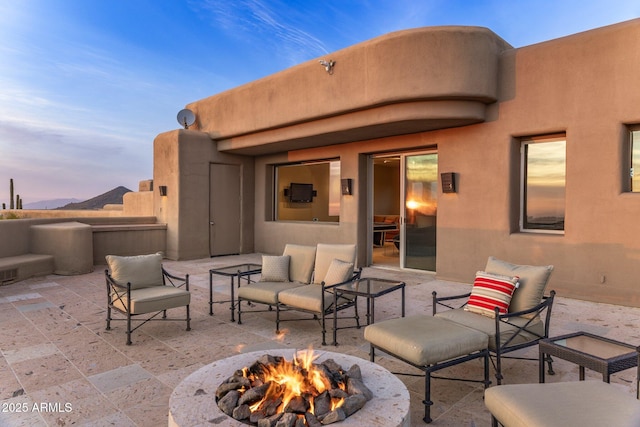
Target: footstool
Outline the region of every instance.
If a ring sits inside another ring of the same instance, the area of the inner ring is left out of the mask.
[[[425,415],[423,419],[426,423],[431,423],[430,410],[432,404],[430,383],[433,372],[477,358],[484,358],[484,380],[464,380],[483,383],[485,390],[489,385],[489,364],[488,335],[482,332],[467,327],[448,320],[427,315],[417,315],[401,318],[388,320],[367,326],[364,331],[364,337],[370,344],[370,361],[375,362],[375,349],[381,350],[425,372]]]
[[[506,427],[544,427],[595,426],[635,427],[640,426],[640,402],[617,386],[600,381],[576,381],[572,382],[501,385],[485,390],[485,405],[492,414],[492,426],[497,427],[499,423]]]

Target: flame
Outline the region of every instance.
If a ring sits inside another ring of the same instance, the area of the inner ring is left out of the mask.
[[[271,383],[263,399],[250,406],[252,412],[259,411],[265,402],[272,402],[278,399],[282,399],[276,411],[281,413],[293,399],[304,396],[310,405],[309,412],[315,414],[314,397],[330,389],[330,380],[325,376],[323,371],[317,368],[314,362],[320,356],[314,354],[313,349],[309,348],[308,350],[300,351],[295,355],[292,361],[282,359],[281,363],[264,366],[264,370],[260,373],[259,378],[246,367],[242,369],[243,375],[253,382],[258,381],[263,384]],[[344,398],[332,398],[331,410],[338,408],[344,403]],[[347,387],[343,384],[338,385],[343,390]]]
[[[285,338],[289,331],[288,329],[281,329],[277,335],[276,335],[275,339],[280,342],[283,342]]]

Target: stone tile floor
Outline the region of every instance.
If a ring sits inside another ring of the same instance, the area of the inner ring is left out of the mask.
[[[133,333],[133,345],[127,347],[124,322],[113,323],[110,331],[105,331],[106,295],[103,266],[96,266],[93,273],[77,276],[45,276],[0,287],[0,426],[167,426],[169,399],[173,389],[189,374],[211,362],[240,352],[285,347],[294,348],[321,347],[320,326],[314,321],[286,322],[284,334],[275,336],[274,313],[256,313],[243,315],[243,325],[231,322],[228,304],[214,304],[214,316],[208,315],[209,269],[246,262],[260,262],[259,254],[187,261],[166,261],[165,268],[176,273],[190,273],[192,330],[186,333],[183,322],[150,322]],[[586,302],[557,297],[553,312],[551,334],[556,335],[583,330],[636,345],[640,344],[640,309]],[[481,385],[435,379],[432,385],[434,404],[432,412],[434,426],[490,426],[490,416],[483,404]],[[367,267],[362,276],[400,279],[407,283],[407,314],[431,313],[431,293],[434,289],[441,295],[464,293],[470,285],[441,281],[427,273]],[[368,359],[368,346],[362,337],[362,329],[339,330],[339,347],[325,346],[325,350],[341,352]],[[504,383],[537,383],[537,362],[506,360]],[[412,425],[423,425],[423,378],[400,375],[410,392]],[[392,293],[376,301],[376,321],[400,316],[400,293]],[[554,364],[556,375],[546,381],[577,380],[577,366],[557,359]],[[635,395],[635,369],[613,375],[611,382]],[[214,301],[229,299],[229,278],[214,275]],[[481,362],[473,361],[449,369],[448,375],[481,375]],[[396,360],[382,357],[376,361],[393,372],[420,372]],[[537,357],[537,346],[522,352],[522,356]],[[587,372],[588,379],[601,379],[597,373]],[[289,318],[300,318],[301,313],[285,313]]]

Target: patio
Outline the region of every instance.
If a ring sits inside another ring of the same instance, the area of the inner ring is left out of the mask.
[[[125,323],[115,322],[110,331],[105,331],[105,293],[104,266],[97,266],[92,273],[78,276],[47,276],[0,287],[0,426],[159,426],[167,423],[169,397],[176,386],[192,372],[214,361],[242,352],[283,348],[306,348],[311,344],[317,351],[325,349],[368,359],[368,345],[362,338],[362,329],[341,330],[338,334],[339,347],[321,346],[320,326],[315,322],[287,322],[287,331],[280,336],[275,336],[275,313],[245,314],[242,326],[230,321],[228,304],[214,304],[214,316],[209,316],[209,269],[246,262],[261,262],[259,253],[188,261],[165,261],[165,267],[172,272],[190,275],[192,330],[186,333],[183,322],[151,322],[133,333],[133,345],[125,346]],[[555,336],[582,330],[635,345],[640,344],[640,309],[572,300],[558,295],[552,315],[551,335]],[[490,426],[490,413],[484,408],[482,386],[478,384],[433,380],[433,426]],[[434,289],[443,295],[461,293],[469,290],[469,285],[437,280],[427,273],[367,267],[362,276],[398,279],[406,282],[406,314],[431,313],[431,293]],[[505,360],[505,384],[538,382],[537,362]],[[410,391],[412,425],[423,425],[423,379],[417,377],[399,376]],[[399,293],[391,293],[376,302],[376,321],[400,315]],[[548,382],[578,380],[578,366],[555,358],[555,376],[546,378]],[[635,397],[635,369],[613,374],[611,381]],[[229,278],[214,275],[214,301],[229,299]],[[393,372],[420,372],[393,359],[380,358],[376,361]],[[481,372],[480,361],[472,361],[450,369],[458,374],[467,371]],[[521,354],[537,358],[537,346]],[[587,379],[602,379],[599,374],[587,371]],[[285,316],[297,317],[303,314],[291,312]]]

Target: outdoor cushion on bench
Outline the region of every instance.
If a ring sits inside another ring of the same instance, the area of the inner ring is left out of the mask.
[[[433,372],[461,363],[478,358],[484,358],[484,375],[482,380],[464,379],[469,382],[482,382],[485,388],[490,385],[489,375],[488,336],[484,333],[448,320],[426,315],[412,316],[388,320],[370,325],[365,328],[364,339],[370,342],[370,361],[375,362],[375,349],[381,350],[425,372],[425,397],[423,401],[425,408],[425,415],[423,420],[428,423],[432,422],[430,408],[433,403],[431,399],[431,380]]]
[[[481,332],[449,321],[426,315],[417,315],[394,319],[366,326],[363,337],[377,348],[394,355],[416,366],[422,367],[435,364],[486,349],[488,336]]]
[[[583,427],[596,426],[635,427],[640,426],[640,402],[628,394],[620,387],[600,381],[579,381],[555,383],[502,385],[485,390],[485,404],[491,413],[494,427],[499,423],[506,427],[562,427],[579,426]]]
[[[544,323],[538,318],[530,319],[522,317],[510,317],[509,323],[503,322],[500,326],[500,344],[504,345],[508,342],[515,344],[527,343],[537,339],[545,333],[544,328]],[[479,316],[472,312],[466,311],[461,308],[435,313],[435,317],[449,320],[456,323],[481,331],[487,335],[489,339],[488,343],[489,349],[495,352],[500,347],[496,345],[496,326],[495,319],[484,316]],[[522,329],[525,325],[527,329]]]

